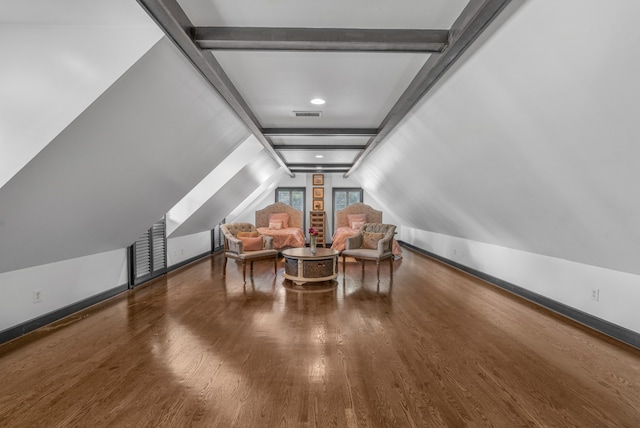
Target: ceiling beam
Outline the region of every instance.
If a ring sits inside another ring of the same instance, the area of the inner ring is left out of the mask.
[[[344,173],[348,171],[348,168],[336,169],[330,169],[332,170],[326,169],[317,169],[313,168],[315,169],[292,169],[293,172],[298,173]]]
[[[363,136],[367,137],[376,136],[379,131],[375,128],[264,128],[261,130],[263,135],[271,137],[274,136]]]
[[[324,51],[379,52],[406,52],[439,53],[445,49],[449,40],[449,30],[403,29],[303,28],[232,27],[194,27],[193,32],[193,38],[195,42],[201,49],[222,50]]]
[[[436,83],[461,56],[512,0],[471,0],[454,23],[450,31],[450,39],[448,47],[441,55],[431,55],[424,65],[382,122],[378,134],[371,139],[366,148],[355,161],[353,167],[346,173],[345,178],[350,175],[361,165],[363,161],[409,112],[421,98],[425,96]]]
[[[303,163],[299,164],[289,164],[290,169],[305,169],[326,168],[330,169],[335,168],[347,169],[351,167],[353,163],[331,163],[327,164],[317,163]]]
[[[154,20],[164,32],[169,39],[176,45],[210,84],[222,97],[260,142],[273,159],[291,176],[293,175],[280,155],[275,151],[267,138],[262,134],[259,122],[218,62],[210,52],[201,50],[192,40],[191,35],[194,27],[176,0],[137,0],[142,7]]]
[[[295,145],[273,145],[273,148],[278,151],[301,151],[299,150],[318,151],[320,150],[325,151],[352,150],[363,150],[367,147],[364,145],[331,145],[319,144],[313,145],[309,144],[305,145]]]

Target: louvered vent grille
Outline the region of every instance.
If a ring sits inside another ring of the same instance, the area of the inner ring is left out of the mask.
[[[212,247],[214,251],[216,251],[222,249],[223,245],[221,230],[220,228],[221,224],[217,224],[219,225],[216,225],[213,231],[213,245]]]
[[[130,285],[134,286],[156,277],[166,272],[166,239],[165,232],[166,228],[164,218],[156,223],[143,235],[134,243],[129,252],[130,256]]]
[[[319,117],[321,116],[321,112],[319,111],[295,111],[293,112],[295,117]]]
[[[149,243],[149,239],[148,234],[145,234],[136,241],[134,246],[135,254],[136,278],[140,278],[150,274],[151,270],[151,251]]]
[[[165,230],[165,225],[164,221],[162,221],[153,225],[151,229],[151,239],[153,247],[153,270],[157,271],[160,269],[166,268],[166,264],[165,251],[166,247]]]

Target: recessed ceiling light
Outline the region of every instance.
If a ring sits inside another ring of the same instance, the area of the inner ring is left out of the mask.
[[[323,158],[323,155],[315,155],[315,158]]]
[[[325,104],[326,101],[324,99],[320,98],[315,98],[310,101],[310,102],[315,105],[321,105]]]

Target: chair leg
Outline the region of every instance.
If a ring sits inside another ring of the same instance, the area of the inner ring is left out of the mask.
[[[346,258],[343,254],[342,258],[343,264],[342,262],[343,268],[343,277],[345,276],[346,266]]]
[[[223,277],[226,276],[226,272],[227,260],[228,259],[226,255],[225,255],[224,259],[223,268]]]
[[[254,263],[252,260],[250,263],[250,274],[252,278],[253,276],[253,267]]]
[[[393,274],[393,256],[391,257],[389,257],[390,273],[391,277]]]
[[[243,281],[246,282],[246,262],[243,258],[242,264],[243,272]]]
[[[274,256],[274,275],[277,275],[277,263],[278,259],[277,256]]]
[[[377,278],[379,282],[380,276],[380,260],[378,259],[376,260],[377,272]]]

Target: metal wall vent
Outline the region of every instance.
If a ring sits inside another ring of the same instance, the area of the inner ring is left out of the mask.
[[[295,111],[293,112],[295,117],[320,117],[321,115],[321,111]]]

